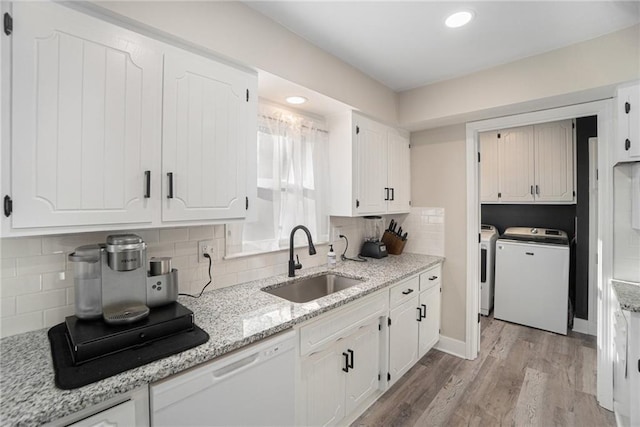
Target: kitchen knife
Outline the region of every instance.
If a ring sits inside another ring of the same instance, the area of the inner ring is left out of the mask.
[[[402,236],[402,240],[405,241],[407,240],[407,236],[408,234],[406,231]]]
[[[399,227],[398,232],[396,233],[399,238],[402,234],[402,227]]]
[[[393,228],[395,227],[395,222],[392,218],[391,221],[389,225],[388,231],[391,232],[393,232]]]

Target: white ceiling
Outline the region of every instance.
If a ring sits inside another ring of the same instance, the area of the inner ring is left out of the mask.
[[[628,27],[640,22],[640,1],[476,1],[464,2],[442,1],[341,1],[257,1],[246,4],[321,48],[355,67],[395,91],[400,91],[456,77],[593,38]],[[443,23],[447,15],[461,9],[472,9],[476,15],[474,20],[465,27],[454,29],[446,28]]]

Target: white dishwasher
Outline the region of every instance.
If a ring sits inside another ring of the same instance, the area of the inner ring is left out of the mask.
[[[151,411],[151,426],[287,426],[295,424],[294,382],[295,362],[295,331],[289,331],[261,341],[246,348],[204,364],[151,385],[150,389]]]

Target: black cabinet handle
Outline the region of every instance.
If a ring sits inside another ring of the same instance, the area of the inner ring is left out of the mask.
[[[348,373],[349,369],[349,354],[345,352],[343,352],[342,355],[344,356],[345,360],[345,365],[342,369],[343,371]]]
[[[389,199],[389,188],[387,187],[385,187],[385,199],[383,200],[388,201]]]
[[[395,189],[394,188],[390,188],[391,192],[391,196],[390,200],[393,201],[394,201],[395,197],[394,196],[395,191],[394,191]]]
[[[416,320],[419,322],[421,322],[423,317],[422,316],[422,311],[420,307],[417,307],[418,315],[416,316],[418,316]]]
[[[625,113],[628,114],[629,114],[631,107],[630,103],[629,102],[625,102]]]
[[[426,312],[427,308],[425,304],[421,304],[421,308],[423,309],[422,316],[423,319],[426,318]]]
[[[534,193],[534,187],[532,184],[530,187],[530,194],[533,195]]]
[[[538,186],[536,183],[535,188],[536,195],[539,195],[540,194],[539,189],[539,184]]]
[[[353,350],[349,349],[347,351],[350,355],[350,360],[351,360],[349,364],[348,365],[349,368],[354,369],[354,354]]]
[[[167,172],[168,182],[168,189],[167,198],[169,198],[169,199],[174,197],[173,184],[173,173],[169,172],[168,174]]]
[[[413,292],[413,289],[410,288],[402,292],[403,295],[407,295]]]
[[[427,279],[431,281],[438,279],[437,278],[439,277],[437,276],[432,276]]]
[[[625,151],[628,151],[629,150],[631,145],[631,141],[627,138],[625,141]]]
[[[144,172],[145,176],[145,189],[144,198],[150,198],[151,194],[151,171],[148,170]]]

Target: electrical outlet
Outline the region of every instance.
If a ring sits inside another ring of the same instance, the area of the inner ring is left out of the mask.
[[[198,242],[198,263],[207,263],[210,261],[203,254],[208,254],[213,260],[215,249],[215,240],[204,240]]]
[[[332,227],[331,242],[336,242],[340,240],[340,235],[343,234],[343,231],[341,226],[334,226]]]

